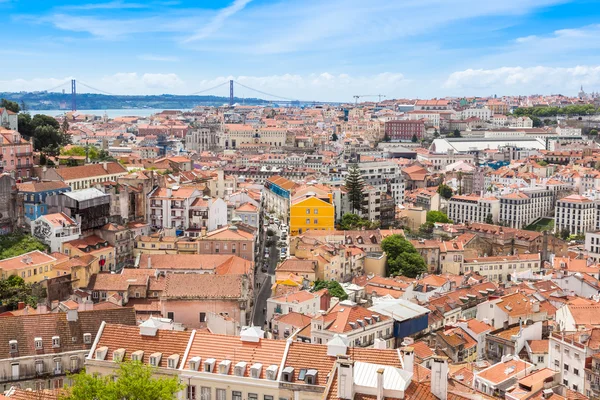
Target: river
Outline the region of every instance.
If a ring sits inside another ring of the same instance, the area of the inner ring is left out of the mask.
[[[96,110],[77,110],[76,113],[81,114],[87,114],[99,116],[104,116],[105,112],[109,118],[128,116],[146,117],[160,112],[164,109],[157,109],[145,108],[143,109],[118,109]],[[54,117],[62,115],[71,110],[29,110],[29,113],[33,115],[38,114],[42,114]],[[188,109],[180,109],[180,111],[192,111]]]

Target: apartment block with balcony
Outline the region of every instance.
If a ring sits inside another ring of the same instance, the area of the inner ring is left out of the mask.
[[[47,197],[56,196],[62,193],[71,191],[71,187],[65,183],[60,181],[52,181],[50,182],[36,182],[18,183],[17,186],[18,191],[19,207],[22,209],[21,214],[25,216],[26,221],[33,221],[49,212],[48,208]]]
[[[591,399],[600,399],[600,354],[594,354],[591,358],[591,360],[586,361],[584,394]]]
[[[33,160],[33,148],[31,143],[23,138],[16,130],[5,130],[0,127],[0,172],[8,172],[13,173],[15,178],[28,178],[32,176]]]
[[[202,197],[202,192],[196,188],[175,186],[171,188],[158,188],[150,193],[149,198],[147,216],[147,220],[153,229],[171,228],[175,228],[179,230],[185,230],[190,228],[190,224],[191,206],[195,200]]]

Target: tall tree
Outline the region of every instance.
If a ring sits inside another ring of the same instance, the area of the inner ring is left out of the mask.
[[[349,199],[352,212],[362,212],[362,203],[364,195],[363,191],[364,189],[364,185],[362,177],[359,169],[356,164],[351,167],[347,176],[345,184]]]
[[[414,143],[416,143],[418,140],[418,138],[416,134],[413,134],[411,141]]]
[[[440,184],[437,191],[440,195],[441,196],[446,199],[450,199],[452,197],[453,193],[452,189],[447,185],[445,184]]]
[[[433,211],[428,211],[426,215],[426,220],[427,222],[436,223],[449,223],[451,222],[447,215],[444,213],[440,211],[435,211],[431,210]]]
[[[19,104],[16,102],[12,101],[2,98],[0,101],[0,108],[4,108],[17,114],[20,110]]]
[[[73,376],[73,384],[67,388],[64,394],[58,397],[62,400],[87,400],[91,399],[114,400],[172,400],[176,398],[177,393],[184,389],[176,376],[160,377],[154,377],[155,368],[136,361],[122,362],[114,375],[104,375],[106,376],[88,374],[84,371]]]
[[[387,237],[382,241],[381,246],[387,256],[388,272],[391,275],[402,275],[413,278],[422,273],[427,271],[427,267],[425,261],[410,242],[400,235],[396,234]]]
[[[66,117],[65,117],[63,121],[61,127],[61,131],[62,129],[63,134],[67,134],[67,133],[69,129],[69,124]]]
[[[338,140],[338,136],[337,133],[334,132],[332,135],[331,139],[332,141],[336,141]]]

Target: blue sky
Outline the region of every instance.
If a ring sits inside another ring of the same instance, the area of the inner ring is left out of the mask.
[[[587,91],[600,90],[600,1],[534,0],[370,0],[320,0],[286,1],[249,0],[183,1],[102,0],[57,1],[0,0],[0,34],[4,39],[0,48],[0,91],[39,90],[51,88],[71,78],[111,93],[137,94],[166,93],[188,94],[208,88],[230,79],[264,91],[295,99],[349,101],[354,94],[385,94],[387,98],[550,93],[576,94],[581,83]],[[258,95],[240,87],[235,95],[248,97]],[[227,87],[220,87],[214,94],[227,95]]]

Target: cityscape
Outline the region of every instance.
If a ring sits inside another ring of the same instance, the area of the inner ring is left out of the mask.
[[[0,0],[5,23],[0,32],[13,33],[14,41],[0,50],[8,62],[0,84],[0,400],[567,400],[600,399],[600,62],[597,55],[599,6],[593,1],[454,2],[384,3],[247,0],[194,4],[183,2],[24,2]]]

